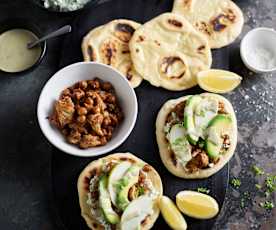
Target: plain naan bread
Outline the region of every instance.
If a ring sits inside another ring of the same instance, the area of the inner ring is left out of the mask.
[[[171,13],[165,13],[144,24],[136,30],[130,42],[130,47],[131,55],[135,68],[145,80],[149,81],[153,85],[175,91],[184,90],[192,87],[197,84],[196,76],[198,72],[210,68],[212,60],[211,52],[206,38],[194,29],[192,25],[182,16]]]
[[[132,87],[138,87],[142,81],[142,77],[135,71],[130,55],[129,46],[129,42],[134,32],[134,31],[141,25],[133,21],[122,19],[112,21],[105,25],[96,28],[89,32],[84,38],[82,44],[82,50],[85,61],[93,61],[102,63],[110,65],[116,69],[124,75],[129,81]]]
[[[195,172],[191,173],[187,172],[179,163],[176,167],[172,160],[169,148],[169,144],[166,138],[166,135],[164,131],[164,125],[165,127],[167,117],[175,107],[177,105],[182,102],[186,101],[190,97],[188,96],[180,97],[180,98],[168,101],[163,105],[158,114],[156,122],[156,136],[159,149],[159,153],[162,161],[165,166],[170,172],[176,176],[187,179],[197,179],[206,178],[216,173],[221,169],[227,164],[234,154],[236,148],[237,142],[237,133],[238,135],[237,126],[237,122],[235,113],[233,108],[230,102],[225,98],[219,95],[210,93],[204,93],[199,96],[205,97],[214,98],[223,103],[226,110],[230,116],[232,120],[232,128],[229,134],[231,142],[230,148],[225,153],[220,156],[220,161],[213,166],[215,167],[205,169],[201,169]]]
[[[243,14],[239,7],[236,4],[229,0],[174,0],[173,12],[179,14],[183,16],[199,31],[208,39],[211,48],[220,48],[227,45],[231,44],[241,33],[244,22]]]

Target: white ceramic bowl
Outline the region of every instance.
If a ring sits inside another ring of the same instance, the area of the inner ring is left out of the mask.
[[[42,91],[38,102],[37,113],[39,124],[42,131],[46,138],[56,147],[64,152],[72,155],[84,157],[101,155],[114,149],[124,142],[131,132],[134,126],[136,121],[138,108],[136,95],[133,89],[128,82],[126,78],[122,76],[119,72],[106,65],[92,62],[79,62],[66,67],[57,72],[53,77],[51,77],[44,87]],[[81,80],[88,80],[96,77],[102,80],[110,82],[115,89],[116,94],[124,114],[124,119],[116,129],[111,140],[106,145],[87,149],[81,149],[74,145],[67,143],[64,137],[58,129],[51,125],[48,118],[53,108],[54,103],[59,97],[61,92],[66,88]]]
[[[254,72],[259,73],[266,73],[271,72],[276,70],[276,31],[272,29],[268,28],[260,27],[262,28],[257,28],[252,30],[248,32],[242,40],[240,50],[241,57],[246,67]],[[260,62],[264,62],[263,65],[259,65]]]

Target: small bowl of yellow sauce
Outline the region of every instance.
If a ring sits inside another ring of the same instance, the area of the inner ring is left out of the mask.
[[[31,49],[27,49],[27,44],[38,39],[42,35],[38,27],[25,19],[18,19],[20,18],[6,21],[0,24],[0,71],[13,74],[23,72],[30,70],[39,65],[43,58],[45,54],[46,50],[46,42],[43,42]]]

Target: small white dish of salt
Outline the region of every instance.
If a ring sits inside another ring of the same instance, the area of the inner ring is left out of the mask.
[[[242,40],[240,50],[241,57],[246,67],[252,71],[256,73],[265,73],[272,72],[276,70],[276,32],[274,29],[261,27],[262,28],[257,28],[252,30],[248,32]]]

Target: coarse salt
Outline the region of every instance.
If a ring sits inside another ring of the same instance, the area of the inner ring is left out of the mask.
[[[254,47],[256,48],[252,49],[249,55],[249,61],[253,63],[256,68],[261,69],[271,69],[275,67],[276,67],[276,57],[274,52],[265,48],[261,47]]]

